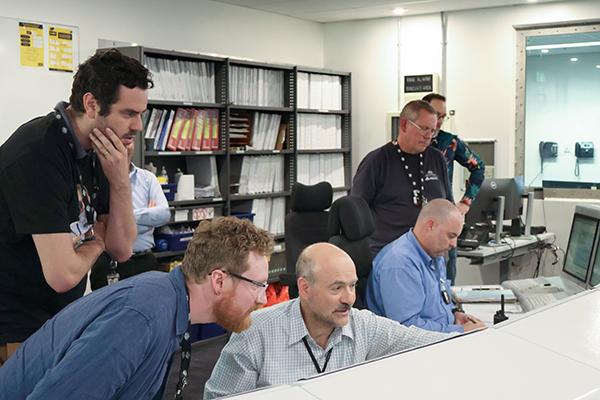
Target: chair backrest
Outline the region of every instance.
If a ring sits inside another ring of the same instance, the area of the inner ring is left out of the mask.
[[[210,377],[213,369],[221,353],[229,338],[229,333],[192,343],[192,355],[190,365],[188,372],[188,382],[183,393],[185,398],[201,398],[204,391],[205,384]],[[177,384],[179,380],[179,375],[181,359],[181,351],[179,350],[173,355],[163,396],[165,400],[174,398]]]
[[[329,216],[328,229],[330,237],[328,241],[346,251],[355,263],[358,278],[357,289],[357,299],[354,307],[361,308],[367,307],[364,301],[368,277],[372,268],[372,256],[369,247],[369,238],[374,230],[374,224],[370,210],[368,205],[363,198],[356,196],[345,196],[336,200],[331,206]]]
[[[306,185],[299,183],[295,183],[291,192],[291,211],[286,215],[285,224],[286,265],[289,271],[295,269],[295,265],[299,255],[304,248],[313,243],[327,241],[329,237],[328,230],[328,211],[325,210],[331,206],[333,195],[333,190],[331,184],[327,182],[321,182],[314,185]]]

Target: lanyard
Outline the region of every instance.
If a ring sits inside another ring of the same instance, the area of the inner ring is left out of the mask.
[[[419,153],[419,166],[418,170],[419,174],[419,177],[413,176],[413,173],[409,171],[408,164],[398,142],[394,141],[393,143],[397,146],[397,151],[400,157],[402,167],[412,185],[413,200],[413,204],[417,207],[421,207],[427,203],[424,193],[424,160],[423,153]]]
[[[188,312],[188,326],[186,331],[184,334],[180,343],[181,349],[181,355],[180,374],[178,383],[176,389],[175,400],[183,400],[182,392],[187,383],[188,372],[190,364],[191,358],[191,343],[190,332],[191,322],[190,317]],[[189,295],[188,290],[186,285],[186,297],[187,303],[189,306]]]
[[[330,349],[327,354],[325,362],[322,369],[320,367],[307,341],[306,337],[302,338],[302,339],[307,351],[309,354],[317,372],[318,374],[325,372],[326,369],[332,352],[333,348]]]

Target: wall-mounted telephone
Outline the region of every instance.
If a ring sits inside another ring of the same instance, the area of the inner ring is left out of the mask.
[[[543,159],[552,158],[556,158],[558,154],[558,144],[555,142],[547,142],[541,141],[539,144],[539,149],[540,157],[543,161]]]
[[[590,159],[594,158],[594,146],[593,142],[576,142],[575,147],[576,164],[575,169],[574,175],[578,177],[579,175],[579,165],[580,159]]]
[[[594,146],[593,142],[576,142],[575,147],[575,156],[578,158],[593,158],[594,156]]]
[[[539,149],[541,164],[541,173],[543,173],[543,165],[545,159],[554,158],[558,157],[558,145],[556,142],[552,142],[548,141],[549,142],[539,141]]]

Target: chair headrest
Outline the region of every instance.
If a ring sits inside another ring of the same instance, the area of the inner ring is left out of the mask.
[[[330,236],[341,235],[345,236],[348,240],[353,241],[359,240],[369,236],[374,232],[374,223],[369,206],[363,198],[356,196],[345,196],[336,200],[332,205],[330,209],[329,216],[328,230]]]
[[[296,182],[292,188],[291,195],[291,210],[297,212],[308,212],[323,211],[331,206],[333,195],[333,190],[331,184],[328,182],[320,182],[314,185],[306,185]]]

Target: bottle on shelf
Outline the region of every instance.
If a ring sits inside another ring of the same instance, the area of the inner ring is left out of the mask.
[[[183,173],[180,168],[177,168],[177,170],[174,176],[174,183],[177,184],[178,184],[179,180],[183,174]]]
[[[161,170],[161,174],[157,176],[159,183],[164,184],[168,184],[169,182],[169,180],[167,172],[165,167],[163,165]]]

